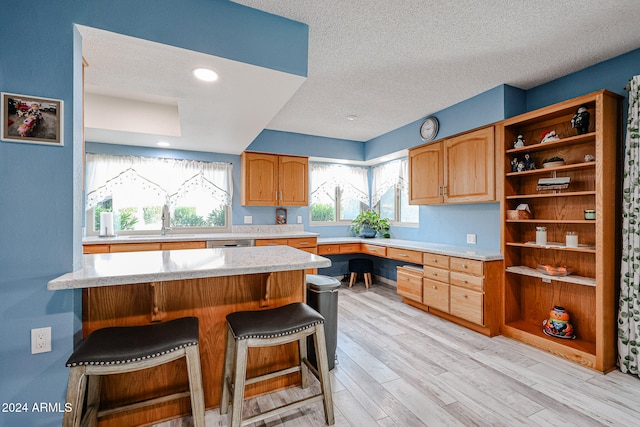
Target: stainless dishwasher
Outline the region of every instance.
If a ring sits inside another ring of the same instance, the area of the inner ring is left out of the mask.
[[[235,247],[243,247],[254,246],[254,239],[232,239],[230,240],[210,240],[206,242],[206,248],[214,248]]]

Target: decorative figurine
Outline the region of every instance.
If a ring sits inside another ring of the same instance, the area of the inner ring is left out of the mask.
[[[595,161],[595,156],[594,156],[590,154],[586,154],[584,157],[584,161],[587,162],[591,162]]]
[[[518,170],[518,161],[517,157],[514,157],[511,161],[511,171],[513,172],[517,172]]]
[[[514,142],[513,147],[516,148],[520,148],[525,146],[525,141],[522,135],[518,135],[517,140]]]
[[[559,137],[554,130],[548,130],[543,132],[542,137],[541,143],[544,143],[558,140],[560,139]]]
[[[529,153],[526,153],[524,157],[524,162],[525,170],[535,170],[536,168],[535,162],[534,162]]]
[[[588,133],[590,114],[585,106],[581,106],[577,111],[571,120],[571,126],[577,129],[579,135],[582,134]]]
[[[525,171],[525,165],[524,161],[519,161],[517,165],[517,172],[521,172]]]
[[[558,306],[554,306],[550,311],[550,318],[543,320],[543,332],[547,335],[559,338],[568,339],[575,339],[573,328],[569,321],[570,317],[569,314],[564,307]]]

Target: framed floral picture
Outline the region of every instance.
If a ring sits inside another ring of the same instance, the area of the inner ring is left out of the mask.
[[[2,101],[0,108],[0,113],[2,120],[0,124],[0,133],[2,141],[41,144],[63,146],[63,100],[52,99],[1,92],[0,96]]]

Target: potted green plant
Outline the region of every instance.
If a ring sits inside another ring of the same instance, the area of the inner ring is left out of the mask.
[[[371,210],[367,210],[360,213],[357,217],[353,219],[350,228],[357,236],[368,238],[374,238],[378,233],[382,237],[386,238],[390,237],[389,231],[390,227],[388,218],[381,218],[377,212]]]

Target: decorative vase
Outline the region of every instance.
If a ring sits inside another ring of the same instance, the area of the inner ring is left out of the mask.
[[[547,335],[554,337],[566,339],[575,339],[573,327],[569,322],[570,318],[568,311],[563,307],[559,306],[555,306],[550,310],[549,319],[545,319],[543,322],[543,332]]]
[[[365,225],[361,231],[359,235],[360,237],[367,238],[373,238],[377,234],[376,230],[375,230],[369,226]]]

